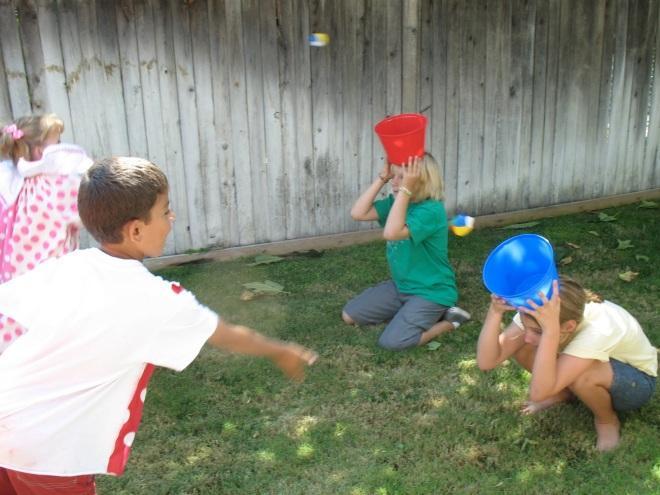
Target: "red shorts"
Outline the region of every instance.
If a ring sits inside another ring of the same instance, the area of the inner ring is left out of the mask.
[[[0,494],[5,495],[96,495],[94,475],[86,475],[69,477],[31,474],[15,471],[0,467]]]

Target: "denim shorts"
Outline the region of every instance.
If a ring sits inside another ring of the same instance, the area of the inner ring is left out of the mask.
[[[656,378],[649,375],[630,365],[614,359],[610,359],[610,363],[613,371],[613,380],[609,391],[612,399],[613,408],[617,411],[626,411],[640,408],[643,405],[650,400],[654,392],[656,383]]]

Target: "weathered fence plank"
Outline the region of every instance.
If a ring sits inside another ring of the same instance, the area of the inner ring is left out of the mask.
[[[212,108],[211,122],[207,122],[201,133],[213,131],[208,137],[203,133],[200,140],[207,149],[206,157],[208,170],[207,194],[209,195],[207,221],[210,236],[213,240],[212,245],[229,246],[239,238],[239,215],[233,157],[234,149],[231,137],[231,115],[229,61],[229,45],[226,29],[226,14],[224,2],[209,2],[208,7],[209,44],[211,81],[213,94],[211,107],[202,113],[207,116]],[[214,126],[209,130],[208,125]]]
[[[0,48],[4,64],[5,74],[5,81],[10,103],[12,115],[4,120],[10,120],[31,113],[31,107],[30,96],[21,45],[14,1],[2,1],[0,5],[0,33],[2,33]]]

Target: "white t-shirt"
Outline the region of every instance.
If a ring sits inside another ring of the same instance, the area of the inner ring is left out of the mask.
[[[30,272],[0,286],[0,312],[11,316],[30,331],[0,355],[0,466],[27,473],[68,476],[102,473],[121,474],[139,423],[147,382],[154,365],[181,371],[193,360],[217,326],[219,316],[197,302],[194,296],[176,284],[154,276],[139,261],[114,258],[94,248],[74,252],[56,260],[49,260]]]
[[[623,308],[609,301],[605,301],[601,303],[590,302],[585,305],[584,316],[582,321],[576,329],[576,335],[563,350],[562,353],[585,359],[591,359],[607,362],[612,358],[632,366],[651,376],[657,376],[658,360],[656,348],[652,345],[635,318]],[[521,328],[520,314],[516,314],[513,321]]]

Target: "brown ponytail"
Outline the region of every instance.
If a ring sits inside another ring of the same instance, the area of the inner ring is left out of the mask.
[[[561,301],[560,316],[560,325],[572,319],[578,325],[583,321],[585,305],[590,302],[599,303],[603,302],[602,298],[597,294],[587,289],[584,289],[577,281],[565,276],[560,276],[560,297]],[[572,340],[576,333],[575,330],[560,340],[560,349],[562,349]]]

